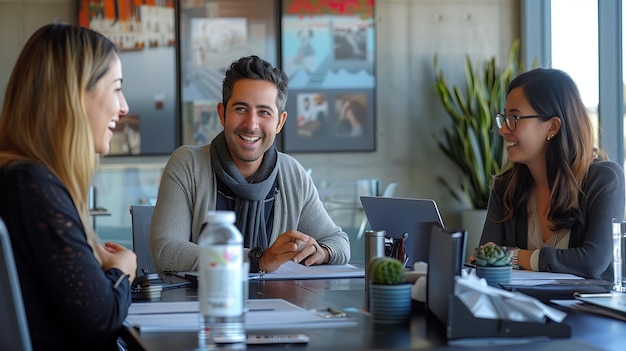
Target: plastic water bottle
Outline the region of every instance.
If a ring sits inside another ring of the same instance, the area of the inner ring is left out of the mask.
[[[198,338],[200,348],[219,349],[246,349],[245,319],[242,278],[243,256],[243,238],[238,229],[234,226],[235,218],[235,213],[231,211],[209,211],[207,219],[208,223],[201,233],[199,241],[199,261],[198,296],[200,309]]]

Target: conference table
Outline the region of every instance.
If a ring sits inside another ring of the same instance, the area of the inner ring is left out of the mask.
[[[281,298],[306,309],[314,309],[334,307],[346,310],[349,317],[357,321],[358,325],[349,327],[273,330],[271,321],[267,322],[267,330],[255,331],[255,334],[306,334],[310,339],[308,344],[249,345],[248,350],[274,350],[278,349],[315,350],[453,350],[565,350],[569,351],[592,350],[605,350],[614,351],[626,349],[626,322],[596,315],[577,311],[561,306],[555,306],[569,313],[564,322],[571,326],[571,337],[528,341],[521,343],[510,343],[521,339],[489,339],[487,345],[484,340],[477,339],[475,345],[468,343],[447,343],[444,330],[438,322],[425,311],[423,305],[415,301],[409,322],[398,324],[387,324],[375,322],[364,309],[366,305],[364,278],[334,278],[329,279],[279,280],[250,280],[249,285],[249,299]],[[142,341],[149,350],[193,350],[198,348],[197,332],[188,331],[162,331],[158,332],[140,332]],[[197,288],[192,287],[163,290],[160,301],[197,301]]]

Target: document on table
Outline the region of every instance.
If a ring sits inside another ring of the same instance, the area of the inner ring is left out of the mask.
[[[593,279],[587,279],[571,274],[543,272],[538,272],[519,270],[514,270],[509,284],[500,284],[504,289],[521,293],[532,296],[544,302],[560,299],[571,299],[574,293],[599,293],[609,291],[612,283],[603,280]]]
[[[250,279],[278,280],[309,279],[332,278],[353,278],[364,277],[364,269],[349,264],[339,265],[318,265],[308,266],[290,261],[287,261],[274,272],[267,273],[262,277],[257,273],[251,274]]]
[[[570,274],[562,273],[540,272],[531,271],[523,270],[513,270],[511,277],[510,283],[506,285],[524,286],[528,286],[550,284],[558,284],[564,281],[580,280],[584,279],[578,276]]]
[[[264,274],[262,278],[259,273],[250,273],[249,279],[276,280],[291,280],[337,278],[360,278],[364,277],[364,269],[356,267],[350,264],[338,265],[320,265],[308,266],[290,261],[288,261],[281,265],[276,271]],[[188,279],[197,279],[198,271],[194,272],[179,272],[175,275]]]
[[[245,326],[247,331],[255,331],[269,329],[291,329],[347,327],[355,326],[359,323],[350,317],[334,318],[325,318],[317,314],[317,310],[306,310],[283,299],[253,299],[246,302]],[[144,302],[131,304],[128,315],[126,320],[128,324],[139,327],[141,332],[176,331],[194,331],[198,329],[199,317],[199,306],[197,301],[186,301],[182,302]]]

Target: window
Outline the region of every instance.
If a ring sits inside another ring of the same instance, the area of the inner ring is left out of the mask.
[[[624,168],[625,143],[624,118],[624,83],[623,40],[622,19],[624,15],[622,0],[553,0],[549,1],[523,0],[522,5],[523,12],[522,23],[526,62],[533,57],[539,57],[541,64],[547,67],[561,68],[571,74],[579,87],[584,101],[596,121],[599,146],[608,153],[610,160],[620,160]],[[570,38],[575,38],[574,42],[567,43]],[[550,55],[555,55],[554,61]]]
[[[599,92],[598,35],[598,0],[551,0],[551,44],[552,68],[560,69],[568,73],[578,86],[583,101],[592,120],[595,134],[596,146],[599,146],[599,136],[598,131],[599,125],[598,114]]]

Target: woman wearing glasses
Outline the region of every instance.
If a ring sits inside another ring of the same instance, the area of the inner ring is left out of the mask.
[[[501,173],[495,176],[493,188],[490,197],[487,216],[480,243],[485,244],[496,243],[514,249],[514,267],[527,270],[569,273],[588,278],[613,280],[612,255],[612,218],[624,217],[625,199],[624,173],[618,164],[607,160],[606,154],[595,147],[591,122],[573,79],[560,70],[540,68],[523,73],[514,79],[508,87],[505,111],[494,116],[508,156],[508,163]]]

